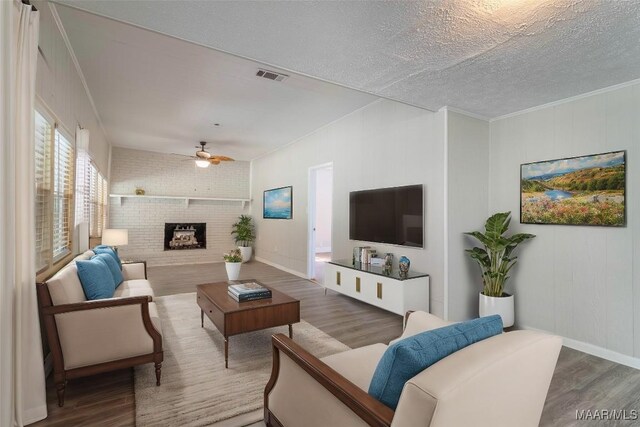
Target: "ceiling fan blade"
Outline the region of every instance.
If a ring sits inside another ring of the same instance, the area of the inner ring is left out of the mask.
[[[214,155],[211,156],[211,157],[220,161],[234,161],[234,159],[226,156]]]
[[[208,159],[211,164],[216,165],[220,164],[220,160],[214,157]]]

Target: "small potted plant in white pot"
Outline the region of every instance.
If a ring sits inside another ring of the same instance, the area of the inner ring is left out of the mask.
[[[504,286],[509,277],[508,273],[517,261],[517,257],[512,254],[519,244],[536,236],[526,233],[519,233],[508,237],[504,235],[507,231],[510,223],[510,212],[495,213],[485,223],[485,233],[476,231],[464,233],[477,239],[484,246],[465,250],[478,264],[481,268],[483,283],[483,290],[479,296],[479,313],[481,317],[495,314],[499,314],[502,318],[504,327],[514,326],[514,296],[504,292]]]
[[[223,255],[224,260],[228,278],[228,280],[238,280],[241,267],[242,263],[242,256],[239,249],[233,249],[228,253]]]
[[[252,249],[251,245],[255,239],[254,225],[253,225],[251,216],[245,215],[241,215],[238,220],[233,226],[231,233],[234,237],[236,243],[241,253],[243,260],[242,262],[246,262],[250,260],[252,255]]]

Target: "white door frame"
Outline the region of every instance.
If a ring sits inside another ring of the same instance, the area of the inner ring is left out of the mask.
[[[317,175],[316,174],[317,170],[322,169],[331,168],[333,174],[333,162],[326,163],[309,167],[308,174],[308,228],[307,239],[308,243],[307,254],[307,273],[308,279],[313,279],[315,275],[315,230],[314,230],[316,222],[316,187],[317,183],[316,179]],[[332,189],[332,198],[333,196],[333,187]],[[333,228],[333,220],[332,222],[332,230]]]

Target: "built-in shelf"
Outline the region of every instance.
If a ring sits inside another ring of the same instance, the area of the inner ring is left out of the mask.
[[[162,199],[183,200],[186,206],[189,206],[191,200],[210,201],[237,202],[242,203],[242,208],[244,208],[246,204],[251,202],[251,199],[237,198],[226,198],[206,197],[184,196],[173,196],[151,195],[142,195],[120,194],[110,194],[110,197],[115,199],[117,205],[121,205],[124,198],[153,199]]]

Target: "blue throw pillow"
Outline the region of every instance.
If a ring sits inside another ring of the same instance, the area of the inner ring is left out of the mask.
[[[107,253],[101,253],[93,256],[91,259],[98,258],[102,259],[107,265],[113,278],[116,289],[123,281],[123,275],[121,270],[117,263],[112,256]]]
[[[93,251],[97,256],[97,254],[106,253],[113,257],[114,259],[117,263],[120,270],[122,270],[122,266],[121,261],[118,255],[110,246],[104,245],[97,245],[93,250]]]
[[[461,349],[482,340],[501,333],[503,328],[502,320],[499,315],[493,315],[455,324],[425,332],[409,337],[389,346],[378,363],[369,388],[369,394],[389,407],[395,410],[405,383],[431,365]]]
[[[76,261],[78,275],[86,297],[88,300],[92,300],[108,298],[112,298],[115,290],[115,282],[109,268],[103,259],[95,257],[89,260],[80,260]]]

